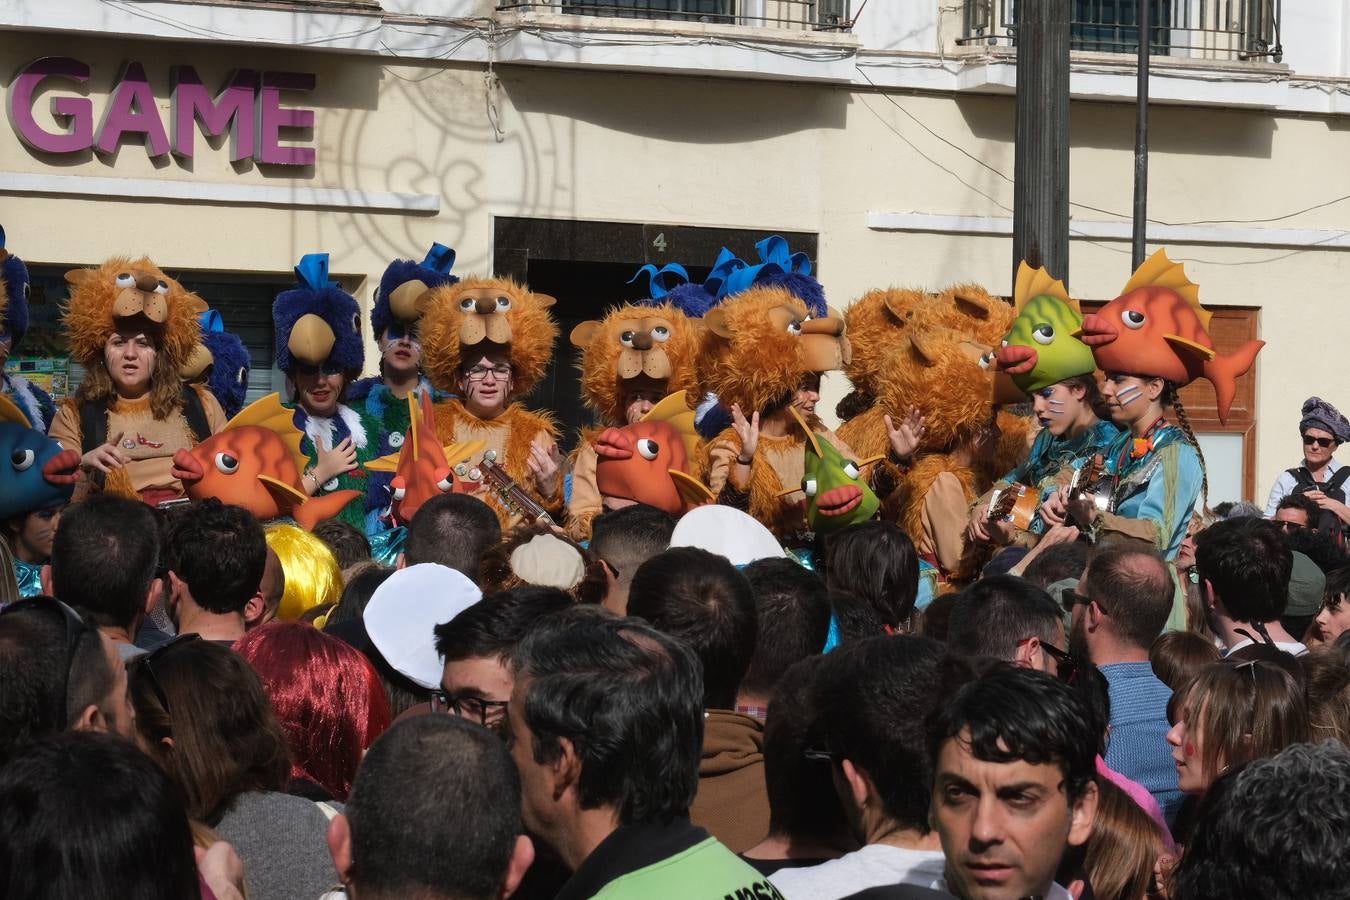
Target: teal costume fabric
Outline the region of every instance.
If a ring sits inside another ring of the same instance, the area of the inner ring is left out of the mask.
[[[1112,497],[1112,511],[1121,516],[1151,521],[1158,527],[1157,550],[1168,561],[1174,560],[1184,538],[1200,494],[1203,476],[1198,454],[1178,428],[1166,424],[1155,433],[1153,450],[1138,459],[1129,458],[1129,449],[1134,436],[1128,432],[1122,433],[1111,447],[1107,462],[1107,472],[1117,481]]]
[[[1037,435],[1026,460],[1000,479],[995,487],[1004,487],[1017,483],[1040,488],[1042,503],[1055,489],[1054,477],[1067,465],[1077,469],[1098,453],[1107,456],[1122,433],[1120,428],[1108,420],[1099,420],[1094,426],[1076,437],[1056,436],[1044,427]],[[1038,512],[1031,522],[1030,532],[1037,535],[1045,533],[1046,526]]]
[[[20,598],[24,598],[42,595],[41,575],[42,565],[31,564],[15,558],[14,562]]]

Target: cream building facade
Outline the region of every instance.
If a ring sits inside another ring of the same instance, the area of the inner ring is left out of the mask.
[[[644,262],[708,265],[723,242],[748,255],[755,235],[783,232],[815,258],[830,300],[840,306],[874,286],[977,282],[1010,293],[1015,58],[1008,0],[614,0],[594,6],[478,0],[335,0],[193,3],[170,0],[0,0],[0,48],[9,122],[0,132],[0,225],[36,274],[35,301],[49,319],[61,297],[60,271],[117,253],[146,254],[218,303],[255,350],[257,392],[279,384],[268,370],[268,300],[303,253],[328,250],[334,270],[365,304],[389,259],[422,255],[434,240],[457,249],[456,273],[508,272],[558,296],[564,321],[587,318],[640,289],[623,283]],[[1298,404],[1315,393],[1348,410],[1338,329],[1350,276],[1350,0],[1298,3],[1166,0],[1152,80],[1149,241],[1185,263],[1207,306],[1231,311],[1231,327],[1268,341],[1233,431],[1205,426],[1213,501],[1266,492],[1281,469],[1299,462]],[[1080,1],[1071,84],[1071,293],[1090,301],[1110,300],[1128,278],[1135,78],[1125,30],[1102,25],[1135,0]],[[555,381],[538,400],[570,413],[571,347],[559,345]],[[206,121],[225,99],[239,103],[236,120]],[[826,400],[845,393],[842,376],[832,376]]]

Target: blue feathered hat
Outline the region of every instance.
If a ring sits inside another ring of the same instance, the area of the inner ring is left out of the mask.
[[[723,300],[756,285],[782,287],[805,303],[813,317],[827,316],[827,304],[822,286],[812,275],[813,265],[804,252],[792,253],[784,237],[774,235],[759,241],[755,246],[761,262],[752,265],[740,259],[728,247],[722,249],[707,279],[701,284],[690,282],[686,268],[675,262],[658,269],[653,263],[642,266],[629,283],[644,275],[650,277],[650,304],[671,303],[691,317],[699,318]]]
[[[29,308],[30,276],[26,266],[22,259],[8,252],[5,248],[5,231],[0,226],[0,277],[3,281],[7,301],[4,312],[3,331],[12,337],[11,352],[17,348],[29,326]]]
[[[251,360],[248,350],[238,336],[224,330],[223,321],[216,310],[208,310],[200,314],[201,330],[201,342],[212,355],[212,365],[207,381],[207,387],[220,403],[227,417],[232,418],[242,409],[247,391]]]
[[[434,243],[421,263],[408,259],[399,259],[390,263],[380,280],[371,314],[371,322],[374,335],[378,338],[394,321],[413,321],[418,318],[415,305],[417,297],[427,290],[449,284],[457,283],[461,279],[449,273],[457,256],[454,250],[439,243]],[[400,287],[419,281],[423,287],[397,293]]]
[[[328,277],[329,256],[326,252],[305,255],[295,268],[298,286],[278,295],[273,305],[276,362],[279,368],[290,374],[296,362],[312,365],[332,364],[349,373],[359,373],[364,364],[364,343],[361,335],[359,306],[355,298]]]

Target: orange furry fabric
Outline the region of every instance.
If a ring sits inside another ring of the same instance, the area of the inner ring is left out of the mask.
[[[969,502],[973,502],[980,494],[978,477],[970,468],[955,465],[948,454],[929,454],[918,459],[911,470],[903,477],[891,501],[890,515],[917,545],[923,543],[924,531],[923,517],[925,500],[933,484],[941,474],[950,473],[958,479]],[[973,577],[974,558],[967,552],[958,571],[945,573],[947,581],[963,581]]]
[[[790,315],[799,323],[805,321],[809,313],[804,303],[782,288],[756,286],[725,301],[708,314],[719,313],[728,337],[718,333],[711,327],[705,328],[697,360],[698,388],[689,395],[690,402],[696,402],[709,392],[716,394],[727,410],[736,403],[748,418],[755,411],[764,412],[780,405],[794,393],[810,369],[800,335],[791,332],[785,319]]]
[[[1011,328],[1016,315],[1012,305],[992,295],[982,286],[975,284],[959,284],[948,287],[941,292],[926,311],[934,323],[964,333],[979,343],[998,347]]]
[[[149,258],[112,257],[96,268],[68,273],[67,280],[76,279],[62,317],[72,356],[84,366],[92,367],[101,363],[106,342],[115,329],[113,307],[121,290],[114,282],[118,274],[135,270],[147,271],[168,285],[167,301],[168,315],[156,344],[157,356],[164,356],[174,372],[179,372],[200,339],[198,312],[205,308],[205,302],[168,276]]]
[[[932,301],[924,290],[892,288],[871,290],[854,301],[845,312],[846,330],[852,349],[852,360],[843,366],[843,371],[856,390],[873,397],[878,393],[880,383],[887,375],[886,362],[914,312]]]
[[[890,441],[883,416],[889,411],[875,406],[841,425],[837,431],[838,436],[860,457],[886,456],[891,452]]]
[[[782,496],[782,490],[798,485],[784,484],[782,477],[769,459],[768,450],[800,452],[804,454],[805,436],[800,430],[794,430],[783,437],[760,436],[760,447],[751,459],[750,476],[745,492],[748,496],[748,514],[778,536],[786,536],[802,531],[806,526],[805,509],[799,493]],[[742,443],[734,428],[727,428],[700,451],[700,466],[705,482],[710,463],[710,450],[724,441],[733,448],[735,457],[742,452]]]
[[[625,356],[631,363],[641,354],[643,366],[649,368],[655,357],[664,355],[670,371],[664,391],[668,394],[693,388],[695,381],[694,365],[699,345],[699,324],[667,302],[658,306],[627,304],[611,309],[589,334],[579,365],[581,371],[580,388],[583,399],[590,408],[598,412],[605,423],[625,426],[625,399],[619,367]],[[650,350],[643,352],[621,344],[620,337],[625,330],[631,330],[642,320],[669,328],[669,338],[663,342],[654,342]]]
[[[533,292],[509,279],[468,278],[452,285],[445,285],[432,290],[424,302],[420,328],[426,371],[431,382],[440,389],[452,393],[459,393],[458,376],[464,353],[461,343],[461,326],[468,314],[460,308],[460,299],[471,289],[493,288],[511,301],[511,309],[504,314],[510,328],[509,356],[513,370],[513,394],[519,396],[528,394],[547,370],[559,329],[548,311],[553,299]]]
[[[947,328],[933,327],[908,336],[897,350],[894,376],[886,381],[878,398],[878,410],[891,413],[893,419],[912,405],[917,406],[925,417],[926,430],[919,451],[941,452],[949,450],[973,436],[990,420],[993,413],[992,392],[993,367],[982,367],[978,358],[990,348],[965,340],[962,334]]]

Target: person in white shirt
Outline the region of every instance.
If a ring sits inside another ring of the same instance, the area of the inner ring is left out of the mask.
[[[1273,518],[1281,500],[1293,492],[1301,483],[1307,488],[1314,484],[1324,484],[1335,479],[1343,465],[1332,457],[1341,444],[1350,438],[1350,422],[1333,406],[1317,397],[1311,397],[1303,404],[1299,426],[1304,449],[1304,458],[1300,466],[1286,471],[1279,476],[1270,493],[1265,512],[1265,518]],[[1312,490],[1310,498],[1329,511],[1340,513],[1323,500],[1338,504],[1344,510],[1345,503],[1324,496],[1322,491]],[[1348,475],[1336,480],[1342,482]]]
[[[1226,655],[1253,643],[1270,644],[1294,655],[1306,654],[1307,648],[1289,634],[1279,620],[1287,608],[1293,557],[1276,524],[1267,520],[1248,517],[1219,521],[1196,536],[1196,566],[1198,585],[1211,625]]]

